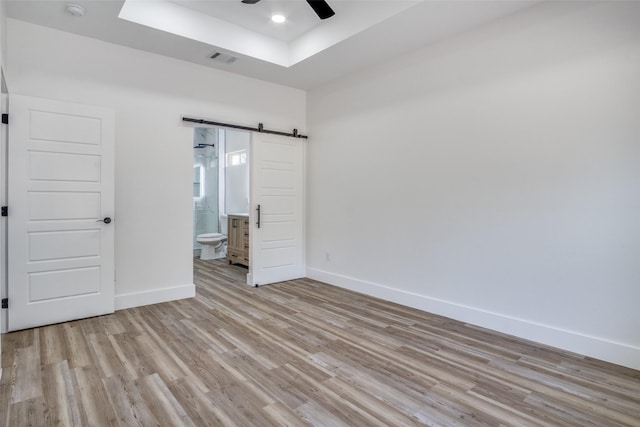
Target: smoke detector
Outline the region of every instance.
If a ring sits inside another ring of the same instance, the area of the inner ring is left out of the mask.
[[[84,7],[80,5],[72,3],[70,3],[66,5],[66,11],[72,15],[78,17],[80,17],[84,15],[85,11]]]
[[[231,64],[235,62],[238,58],[235,57],[224,53],[218,52],[214,52],[210,57],[210,59],[216,62],[218,62],[226,64]]]

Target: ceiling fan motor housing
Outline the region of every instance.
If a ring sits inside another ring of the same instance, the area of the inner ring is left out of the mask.
[[[306,0],[307,2],[318,16],[322,20],[332,17],[336,14],[325,0]],[[256,4],[261,0],[240,0],[245,4]]]

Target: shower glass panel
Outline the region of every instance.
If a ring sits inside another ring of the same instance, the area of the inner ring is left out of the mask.
[[[197,243],[196,238],[199,234],[219,232],[219,228],[218,187],[218,153],[217,128],[194,128],[193,165],[194,169],[193,220],[193,249],[201,249],[201,245]]]

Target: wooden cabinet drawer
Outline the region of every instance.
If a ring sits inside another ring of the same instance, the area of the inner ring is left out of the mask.
[[[249,242],[250,224],[249,220],[246,216],[228,215],[228,225],[227,260],[231,263],[243,264],[249,267]]]
[[[248,267],[249,265],[249,256],[247,252],[245,251],[239,251],[231,249],[230,251],[228,248],[227,253],[227,260],[231,263],[242,264]]]

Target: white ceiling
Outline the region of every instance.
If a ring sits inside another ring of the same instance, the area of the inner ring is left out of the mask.
[[[252,31],[284,41],[289,42],[323,22],[315,14],[305,1],[295,0],[264,0],[253,5],[245,4],[238,0],[221,0],[213,1],[191,0],[169,0],[173,3],[205,14],[212,17],[218,18]],[[271,16],[278,13],[288,18],[285,24],[276,24],[271,21]],[[351,2],[341,2],[346,4]]]
[[[322,22],[304,0],[263,0],[254,5],[242,4],[240,0],[126,0],[56,0],[6,0],[8,17],[33,23],[252,77],[302,89],[311,89],[331,80],[392,58],[531,6],[540,0],[327,0],[337,15]],[[230,65],[215,62],[208,58],[217,50],[239,58]],[[75,17],[65,12],[65,5],[71,2],[82,5],[86,10],[84,17]],[[288,21],[280,27],[270,21],[271,13],[277,11],[287,16]]]
[[[335,16],[321,21],[304,0],[265,0],[253,5],[244,4],[238,0],[194,1],[146,0],[126,0],[118,16],[122,19],[210,45],[224,48],[229,51],[285,67],[290,67],[365,30],[370,28],[400,12],[418,4],[419,0],[368,1],[334,0]],[[305,18],[296,20],[294,15],[291,21],[278,26],[270,20],[271,10],[285,9],[283,13],[297,14]],[[280,31],[276,27],[291,28],[289,36],[275,37],[269,36]]]

